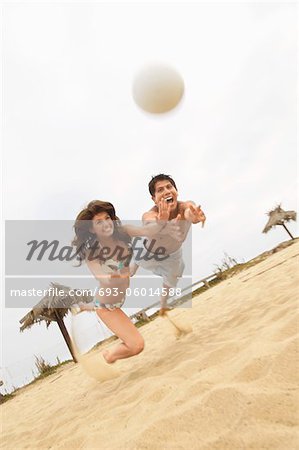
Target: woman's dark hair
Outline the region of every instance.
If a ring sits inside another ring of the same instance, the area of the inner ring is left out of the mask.
[[[176,185],[174,181],[171,177],[170,175],[161,174],[157,174],[159,175],[153,176],[148,185],[151,196],[154,196],[155,194],[155,184],[159,181],[165,181],[163,180],[169,181],[172,185],[177,191],[177,189]]]
[[[114,238],[123,242],[129,247],[131,240],[130,236],[125,232],[123,231],[120,220],[116,215],[114,206],[110,202],[95,200],[89,203],[78,215],[74,224],[75,236],[71,244],[76,248],[77,259],[79,260],[79,265],[85,260],[90,249],[100,245],[96,237],[90,230],[91,222],[94,216],[102,212],[106,212],[114,222],[113,238]]]

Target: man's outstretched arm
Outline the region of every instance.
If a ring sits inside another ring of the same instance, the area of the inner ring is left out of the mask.
[[[122,226],[122,227],[127,234],[132,237],[142,236],[152,238],[159,234],[171,235],[174,239],[181,240],[181,232],[179,226],[175,223],[165,221],[151,220],[152,221],[147,221],[142,225],[139,226],[127,224]]]
[[[123,228],[131,237],[139,236],[143,236],[151,238],[159,234],[171,235],[174,239],[181,240],[181,231],[176,221],[169,221],[170,210],[170,206],[167,202],[163,200],[159,202],[158,211],[151,210],[143,214],[142,218],[143,226],[128,225],[124,225]]]

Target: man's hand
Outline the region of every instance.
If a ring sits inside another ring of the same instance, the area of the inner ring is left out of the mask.
[[[194,224],[201,222],[202,222],[202,226],[203,228],[206,218],[206,217],[202,210],[200,206],[195,206],[191,204],[190,204],[185,213],[186,219],[190,221]]]
[[[165,201],[167,200],[162,199],[158,204],[158,218],[157,216],[158,221],[168,221],[170,214],[170,209],[171,205],[170,204]]]
[[[182,234],[177,220],[181,220],[181,215],[178,215],[175,219],[169,220],[171,205],[163,199],[158,203],[158,211],[157,222],[162,224],[162,228],[158,231],[170,236],[176,240],[180,242],[182,239]]]

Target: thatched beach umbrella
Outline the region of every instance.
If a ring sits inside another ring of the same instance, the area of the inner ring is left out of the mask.
[[[92,293],[79,289],[75,289],[56,283],[51,283],[46,296],[41,299],[39,303],[35,305],[33,309],[22,318],[19,322],[22,324],[20,328],[21,332],[40,322],[45,321],[47,328],[53,321],[57,322],[74,361],[77,362],[71,346],[71,340],[63,320],[73,305],[80,302],[88,303],[92,301],[93,297]],[[69,295],[71,291],[73,295]]]
[[[294,211],[284,211],[279,204],[276,208],[268,212],[269,219],[264,229],[263,228],[263,233],[267,233],[271,228],[276,226],[278,225],[282,225],[292,239],[295,239],[285,225],[285,222],[290,222],[288,221],[292,220],[296,221],[296,212]]]

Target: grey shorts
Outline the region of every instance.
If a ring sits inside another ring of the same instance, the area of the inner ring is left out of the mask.
[[[145,269],[150,271],[156,275],[161,276],[163,279],[164,284],[171,288],[176,288],[179,278],[181,278],[185,267],[182,257],[182,248],[180,248],[174,252],[168,255],[167,259],[160,261],[153,258],[149,260],[144,260],[144,255],[149,254],[149,253],[145,246],[145,242],[143,241],[141,249],[142,249],[142,253],[140,255],[140,247],[135,250],[139,257],[139,259],[134,259],[135,264]]]

